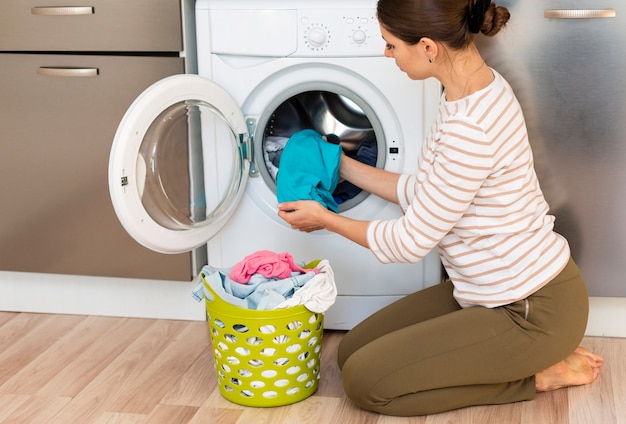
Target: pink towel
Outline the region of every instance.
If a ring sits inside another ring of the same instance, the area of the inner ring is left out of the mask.
[[[234,281],[243,284],[247,284],[252,276],[257,273],[263,275],[264,277],[281,279],[288,278],[292,272],[301,272],[303,273],[313,271],[313,269],[304,269],[295,264],[292,256],[288,253],[276,253],[269,251],[262,250],[247,256],[233,267],[230,274],[230,278]]]

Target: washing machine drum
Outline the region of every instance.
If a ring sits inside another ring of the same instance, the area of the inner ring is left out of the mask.
[[[381,148],[378,143],[373,124],[361,108],[344,96],[326,91],[307,91],[292,97],[280,104],[272,114],[265,127],[263,138],[262,149],[267,172],[262,174],[269,186],[275,189],[276,177],[279,169],[282,149],[292,134],[303,129],[312,129],[326,136],[330,142],[340,143],[345,154],[371,166],[377,166],[383,162],[379,152]],[[341,181],[332,195],[342,210],[359,202],[362,196],[367,196],[359,188],[346,181]]]

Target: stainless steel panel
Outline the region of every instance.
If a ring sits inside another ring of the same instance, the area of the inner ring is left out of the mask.
[[[598,3],[591,0],[502,0],[497,3],[506,6],[511,10],[511,19],[505,30],[493,38],[479,37],[479,47],[489,64],[503,74],[513,87],[523,107],[526,116],[537,169],[542,187],[556,217],[556,229],[569,239],[573,255],[585,276],[591,296],[626,296],[626,260],[626,227],[622,212],[626,205],[626,87],[624,79],[626,65],[626,4],[613,0]]]
[[[118,124],[133,100],[153,82],[167,76],[184,72],[183,59],[162,57],[133,57],[78,55],[16,54],[0,54],[0,192],[2,202],[0,213],[0,270],[179,280],[192,279],[191,255],[161,255],[145,249],[128,236],[115,216],[108,192],[107,178],[110,147]],[[36,72],[41,67],[74,68],[94,68],[100,70],[95,77],[76,77],[41,75]]]

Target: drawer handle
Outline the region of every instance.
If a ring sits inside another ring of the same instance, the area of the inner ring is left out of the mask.
[[[544,10],[544,18],[563,19],[573,19],[596,18],[612,18],[616,17],[616,9],[595,9],[589,10],[579,9],[558,9],[554,10]]]
[[[61,67],[39,67],[37,70],[37,74],[46,76],[57,77],[93,77],[99,74],[99,68],[83,68]]]
[[[88,6],[66,7],[54,7],[40,6],[38,7],[31,7],[31,15],[59,16],[69,16],[86,15],[90,15],[95,14],[94,7]]]

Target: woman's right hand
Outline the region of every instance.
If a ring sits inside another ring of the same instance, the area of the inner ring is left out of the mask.
[[[306,232],[310,232],[323,229],[336,233],[358,244],[367,248],[369,247],[367,240],[367,230],[369,225],[368,221],[355,220],[333,212],[327,209],[317,201],[311,200],[301,200],[290,202],[284,202],[278,205],[278,215],[290,225],[293,229]]]
[[[323,229],[325,228],[324,217],[325,214],[335,214],[328,210],[319,202],[312,200],[301,200],[299,201],[285,202],[278,205],[278,215],[290,225],[292,229],[306,232],[310,232]]]

